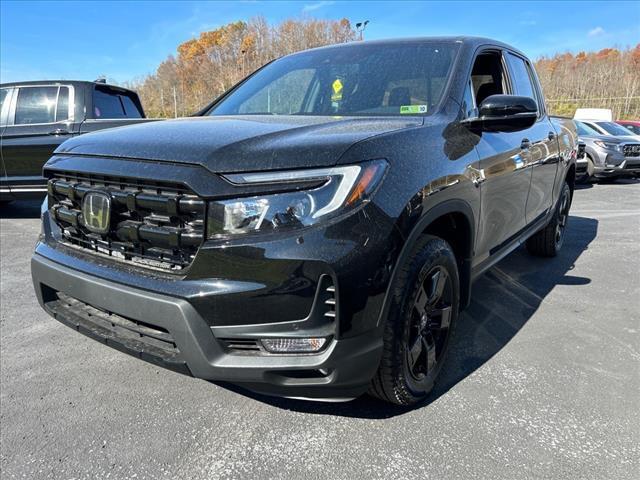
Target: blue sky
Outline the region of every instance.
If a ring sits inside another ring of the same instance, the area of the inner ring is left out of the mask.
[[[174,52],[179,43],[229,22],[261,15],[271,22],[278,22],[286,18],[316,17],[337,19],[345,17],[353,21],[370,20],[364,35],[366,39],[432,35],[467,34],[493,37],[516,46],[533,58],[565,51],[594,50],[614,46],[632,46],[640,42],[640,2],[586,1],[550,2],[393,2],[353,1],[349,2],[310,0],[295,2],[257,1],[223,2],[181,2],[167,1],[37,2],[0,0],[0,82],[48,78],[93,79],[103,75],[116,82],[131,80],[153,72],[160,62]]]

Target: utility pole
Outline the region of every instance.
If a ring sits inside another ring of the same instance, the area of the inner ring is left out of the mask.
[[[365,20],[367,21],[356,23],[356,30],[359,34],[359,39],[360,41],[364,40],[364,36],[363,33],[365,29],[369,22],[369,20]]]
[[[177,102],[176,89],[174,84],[173,88],[174,106],[174,118],[177,118]]]

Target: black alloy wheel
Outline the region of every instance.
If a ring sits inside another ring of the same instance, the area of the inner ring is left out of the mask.
[[[457,260],[451,246],[444,239],[430,235],[423,235],[416,243],[409,258],[404,261],[399,270],[391,293],[389,310],[383,327],[383,352],[379,367],[370,384],[369,393],[377,398],[400,405],[413,405],[426,398],[432,389],[442,369],[454,331],[459,309],[460,291]]]
[[[451,279],[446,269],[438,265],[431,268],[426,274],[422,280],[416,296],[411,314],[411,319],[406,350],[406,366],[412,382],[419,390],[425,381],[430,381],[439,368],[439,363],[446,348],[450,335],[453,289]]]

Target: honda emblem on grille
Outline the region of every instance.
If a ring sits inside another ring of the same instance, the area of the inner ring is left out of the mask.
[[[90,191],[84,195],[82,204],[83,222],[87,229],[95,233],[103,234],[108,232],[110,225],[111,199],[109,195],[103,192],[97,191]]]

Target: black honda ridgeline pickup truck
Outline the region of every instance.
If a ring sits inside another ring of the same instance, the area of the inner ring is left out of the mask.
[[[441,371],[460,311],[469,304],[473,280],[524,242],[533,255],[552,257],[561,250],[575,179],[576,133],[572,120],[550,119],[532,63],[519,51],[493,40],[466,37],[414,39],[344,44],[292,54],[264,66],[192,118],[137,125],[83,135],[63,143],[45,166],[49,194],[42,207],[43,230],[32,259],[32,275],[39,302],[53,317],[84,334],[149,362],[203,379],[229,381],[261,393],[291,397],[332,400],[353,398],[365,392],[403,406],[420,401],[428,394]]]

